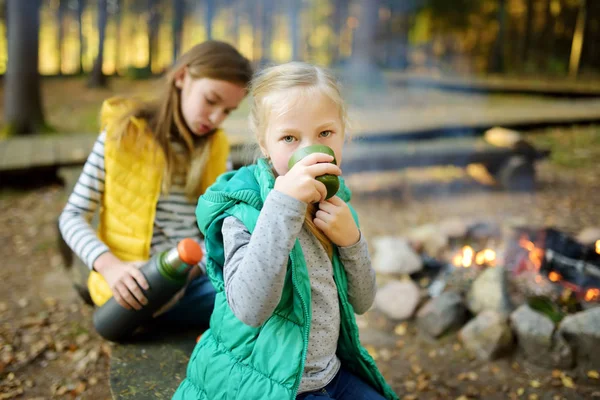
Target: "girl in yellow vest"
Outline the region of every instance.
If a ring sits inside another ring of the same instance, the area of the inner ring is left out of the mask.
[[[218,127],[245,97],[252,70],[249,61],[230,45],[216,41],[208,41],[195,46],[180,57],[167,75],[165,89],[157,101],[152,102],[114,97],[104,102],[101,113],[101,133],[90,154],[59,221],[60,230],[66,243],[91,270],[88,281],[89,294],[94,303],[100,306],[112,296],[125,308],[140,309],[147,301],[140,287],[146,289],[148,284],[138,268],[155,253],[175,247],[182,238],[190,237],[203,242],[195,220],[195,208],[198,198],[229,166],[229,146],[225,133]],[[213,308],[215,291],[207,277],[202,273],[203,261],[198,268],[193,268],[186,287],[172,300],[161,318],[167,324],[179,323],[203,325],[208,323]],[[89,222],[97,210],[99,214],[99,226],[95,233]]]

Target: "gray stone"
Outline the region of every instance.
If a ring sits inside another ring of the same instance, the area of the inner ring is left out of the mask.
[[[405,239],[398,237],[386,236],[374,238],[373,243],[375,253],[373,259],[373,266],[376,272],[384,274],[411,274],[420,271],[423,267],[423,262],[421,258],[413,249]]]
[[[518,340],[518,345],[528,360],[537,365],[550,368],[570,368],[573,364],[573,353],[570,347],[563,337],[557,332],[555,332],[555,324],[546,316],[533,310],[526,303],[511,314],[510,319],[516,336]]]
[[[482,312],[464,326],[459,333],[459,338],[467,350],[480,360],[485,361],[491,361],[501,356],[510,350],[513,345],[513,336],[505,315],[492,310],[487,310]]]
[[[502,229],[497,223],[493,222],[479,222],[470,226],[467,233],[470,238],[476,240],[487,240],[495,238],[501,238],[502,234]]]
[[[420,291],[417,285],[411,280],[394,280],[389,282],[377,292],[375,300],[375,305],[380,310],[389,318],[395,320],[402,320],[411,318],[420,300]]]
[[[439,296],[430,300],[421,308],[417,314],[417,320],[419,328],[431,336],[436,338],[444,334],[453,329],[458,328],[463,324],[466,318],[466,308],[460,295],[455,292],[444,292]]]
[[[504,273],[504,267],[498,266],[496,267],[490,267],[484,270],[474,281],[467,295],[467,305],[470,311],[476,314],[484,310],[495,310],[508,316],[511,310],[511,307],[507,292],[507,285]]]
[[[597,240],[600,240],[600,228],[596,227],[587,227],[578,234],[577,239],[580,243],[587,245],[594,245]]]
[[[438,226],[440,233],[441,233],[449,238],[460,238],[464,237],[467,233],[468,229],[467,223],[463,219],[456,217],[451,217],[440,222]]]
[[[439,255],[441,251],[445,249],[448,245],[448,237],[439,229],[437,225],[431,224],[423,225],[411,230],[407,236],[411,241],[420,243],[425,251],[430,256],[435,257]]]
[[[600,345],[600,308],[594,308],[571,315],[569,315],[562,320],[559,326],[559,332],[571,346],[575,352],[577,364],[583,363],[588,367],[594,369],[600,369],[600,359],[597,355],[597,350]]]

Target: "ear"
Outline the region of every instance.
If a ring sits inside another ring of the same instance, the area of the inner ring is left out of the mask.
[[[174,79],[174,84],[178,89],[182,89],[183,88],[183,84],[188,71],[187,66],[185,66],[176,72]]]
[[[259,145],[260,149],[261,152],[264,157],[269,158],[267,149],[266,148],[263,144],[261,139],[261,141],[259,141]]]

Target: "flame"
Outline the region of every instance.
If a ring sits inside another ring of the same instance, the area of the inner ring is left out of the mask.
[[[553,282],[557,282],[561,280],[562,278],[562,276],[558,273],[554,271],[551,271],[548,276],[549,280]]]
[[[588,289],[585,294],[585,300],[589,302],[590,301],[598,300],[600,297],[600,289],[594,288],[590,288],[592,289]]]
[[[600,254],[600,240],[597,240],[595,243],[595,249],[596,253]]]
[[[489,249],[485,249],[476,253],[472,247],[468,246],[464,246],[459,253],[453,256],[452,261],[453,264],[458,267],[468,268],[472,266],[474,261],[476,265],[482,266],[487,265],[491,266],[495,265],[496,255],[495,251]]]
[[[469,246],[464,246],[460,252],[454,256],[452,262],[455,266],[460,267],[469,268],[472,264],[474,256],[474,250]]]
[[[536,270],[540,270],[544,254],[543,250],[537,247],[536,247],[534,243],[522,237],[519,241],[519,245],[523,248],[529,251],[528,255],[529,259],[533,264],[536,268]]]

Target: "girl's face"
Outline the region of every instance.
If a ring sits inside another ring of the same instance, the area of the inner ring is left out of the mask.
[[[207,78],[194,79],[184,68],[175,81],[175,86],[181,90],[180,103],[182,115],[189,129],[197,136],[202,136],[218,128],[231,112],[236,109],[246,95],[246,89],[240,85],[226,81]]]
[[[274,95],[273,104],[286,106],[286,113],[279,113],[276,106],[269,117],[264,140],[261,144],[261,149],[264,155],[270,158],[274,168],[278,175],[285,175],[288,171],[288,162],[291,156],[297,149],[315,144],[325,144],[333,150],[336,158],[337,165],[341,167],[344,136],[342,123],[338,106],[326,96],[320,93],[314,96],[300,93],[299,89],[294,89],[298,92],[293,91]]]

